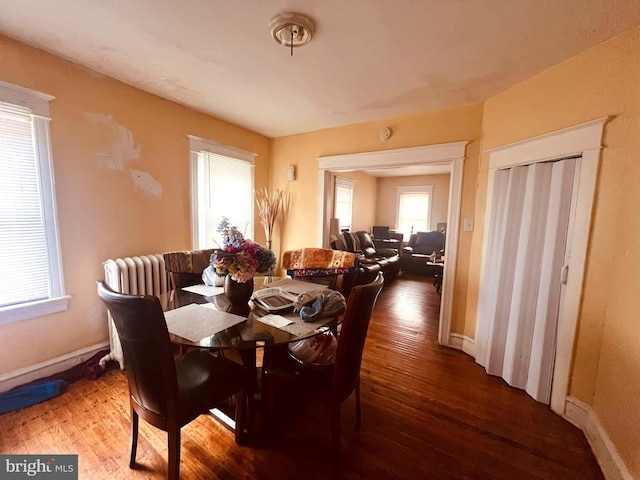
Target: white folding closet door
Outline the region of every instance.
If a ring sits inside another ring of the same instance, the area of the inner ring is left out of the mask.
[[[576,158],[499,170],[494,173],[487,254],[484,275],[480,289],[477,348],[476,360],[491,374],[503,377],[512,386],[526,390],[536,400],[548,403],[551,388],[561,284],[572,194],[572,187]]]

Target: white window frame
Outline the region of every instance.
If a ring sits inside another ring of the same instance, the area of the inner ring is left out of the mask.
[[[413,193],[428,194],[429,198],[429,203],[426,221],[427,221],[427,228],[431,230],[431,222],[433,203],[433,193],[434,185],[426,185],[424,186],[403,186],[397,187],[396,214],[396,228],[399,229],[400,227],[400,201],[402,194]],[[412,233],[416,233],[415,231]]]
[[[0,101],[11,104],[26,107],[31,111],[33,122],[33,132],[36,148],[36,155],[38,163],[40,187],[43,207],[43,217],[48,251],[49,289],[49,298],[41,300],[0,307],[0,324],[6,324],[22,320],[60,312],[67,310],[70,296],[65,294],[64,279],[62,265],[56,202],[55,185],[51,153],[49,124],[50,120],[49,103],[54,97],[37,91],[0,81]]]
[[[355,181],[342,177],[335,176],[334,202],[334,217],[340,220],[337,216],[336,208],[337,206],[337,196],[338,186],[350,189],[351,193],[350,214],[350,223],[348,227],[349,232],[353,227],[353,209],[354,199],[355,185]],[[343,230],[346,229],[344,225],[339,224],[339,230]]]
[[[198,152],[209,152],[215,154],[248,162],[252,168],[252,182],[255,182],[255,158],[258,154],[228,146],[209,140],[194,136],[189,135],[190,147],[190,165],[191,187],[191,207],[192,249],[201,249],[200,215],[198,196]],[[250,213],[249,224],[245,233],[246,238],[253,238],[254,230],[254,210],[255,202],[251,198],[250,205]]]

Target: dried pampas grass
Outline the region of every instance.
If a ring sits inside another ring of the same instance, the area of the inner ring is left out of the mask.
[[[284,206],[284,198],[285,192],[281,189],[277,189],[270,193],[265,187],[255,192],[257,208],[258,207],[260,221],[264,229],[268,247],[271,247],[272,235],[278,217]]]

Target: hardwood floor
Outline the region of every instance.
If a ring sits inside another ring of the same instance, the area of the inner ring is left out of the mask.
[[[361,376],[362,428],[356,429],[353,398],[343,405],[342,438],[342,468],[337,472],[331,467],[328,416],[311,400],[287,403],[284,432],[267,444],[250,447],[235,445],[233,434],[211,418],[203,415],[182,429],[181,479],[285,479],[289,478],[424,479],[603,479],[602,474],[581,432],[524,393],[507,386],[501,379],[490,377],[466,354],[437,345],[439,299],[429,278],[404,275],[383,289],[375,310],[364,353]],[[137,470],[128,469],[128,441],[129,421],[126,378],[121,371],[109,371],[96,381],[81,380],[70,385],[64,395],[32,407],[0,416],[0,453],[79,453],[79,479],[160,479],[166,477],[166,435],[141,421]]]

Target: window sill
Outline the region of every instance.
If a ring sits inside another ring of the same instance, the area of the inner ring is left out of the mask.
[[[62,297],[33,302],[12,306],[0,308],[0,325],[7,324],[27,319],[65,311],[66,311],[70,296],[64,296]]]

